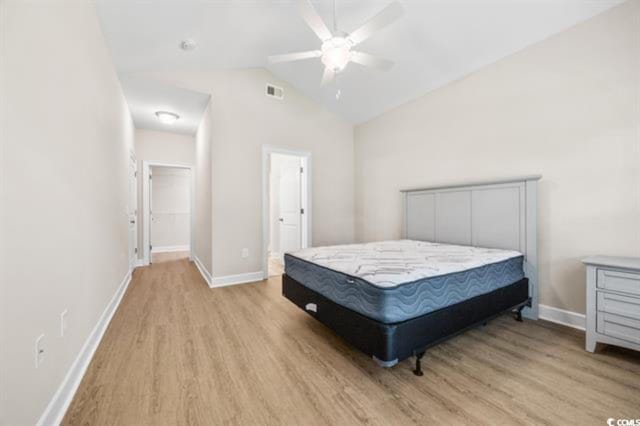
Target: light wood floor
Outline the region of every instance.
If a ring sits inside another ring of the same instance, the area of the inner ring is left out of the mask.
[[[538,424],[605,425],[608,418],[640,418],[640,355],[627,351],[608,347],[593,355],[584,351],[582,333],[541,321],[517,323],[508,315],[430,349],[425,358],[423,378],[412,375],[410,360],[390,369],[382,369],[281,296],[280,277],[257,283],[210,290],[188,259],[158,263],[135,271],[133,280],[100,345],[65,418],[63,424],[120,425],[235,424],[339,425],[350,424]]]
[[[181,251],[177,252],[168,252],[152,253],[152,263],[160,263],[164,262],[177,260],[184,259],[189,257],[189,251]]]
[[[269,258],[268,267],[269,278],[270,277],[281,276],[284,272],[284,266],[281,260],[276,258]]]

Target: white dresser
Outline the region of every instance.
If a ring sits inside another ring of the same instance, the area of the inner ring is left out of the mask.
[[[604,343],[640,350],[640,258],[611,257],[607,256],[593,256],[582,260],[587,267],[586,277],[587,287],[586,350],[590,352],[595,352],[597,343]]]

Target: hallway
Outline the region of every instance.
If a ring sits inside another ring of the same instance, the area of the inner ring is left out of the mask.
[[[210,290],[193,264],[184,259],[163,262],[137,269],[128,290],[101,343],[66,416],[63,424],[175,425],[180,424],[340,424],[475,423],[560,423],[593,424],[595,419],[630,416],[640,403],[638,354],[610,347],[593,356],[583,351],[583,334],[545,321],[517,323],[508,315],[430,349],[427,354],[424,377],[416,378],[411,372],[411,360],[385,371],[281,296],[280,277],[271,278],[272,286],[262,282]]]

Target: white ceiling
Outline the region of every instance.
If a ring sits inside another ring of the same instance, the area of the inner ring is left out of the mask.
[[[157,130],[192,135],[196,132],[200,121],[209,102],[210,95],[170,86],[130,76],[125,73],[120,73],[120,79],[136,128]],[[171,125],[162,123],[154,114],[158,111],[169,111],[177,114],[181,117]]]
[[[403,0],[405,16],[360,45],[359,50],[394,60],[396,64],[392,71],[385,73],[350,64],[334,85],[320,87],[322,68],[319,59],[268,66],[272,72],[333,111],[354,123],[366,121],[389,109],[408,101],[612,7],[623,0]],[[98,0],[99,15],[117,67],[121,72],[184,69],[267,67],[267,55],[319,48],[319,41],[297,13],[295,3],[290,0],[148,0],[143,1],[117,0]],[[352,31],[388,4],[391,0],[337,0],[338,27],[345,32]],[[332,0],[319,0],[313,2],[330,27]],[[198,45],[194,51],[184,52],[178,47],[182,39],[194,39]],[[339,87],[343,93],[337,101],[335,94]]]

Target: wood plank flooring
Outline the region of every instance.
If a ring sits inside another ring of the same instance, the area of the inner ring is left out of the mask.
[[[428,424],[558,424],[605,425],[608,418],[640,418],[640,356],[634,352],[608,347],[593,355],[584,351],[583,333],[542,321],[518,323],[507,315],[428,350],[424,362],[425,376],[417,377],[411,373],[412,361],[404,362],[391,369],[380,369],[371,359],[354,350],[334,334],[282,297],[280,277],[257,283],[209,290],[194,265],[184,258],[136,269],[133,280],[97,351],[64,420],[64,424],[119,425],[245,424],[326,425],[371,424],[375,425]]]
[[[268,273],[269,277],[277,276],[281,276],[284,272],[284,266],[281,260],[279,259],[273,258],[269,258],[268,265]]]
[[[183,259],[189,257],[189,251],[180,251],[176,252],[168,252],[152,253],[152,263],[159,263]]]

